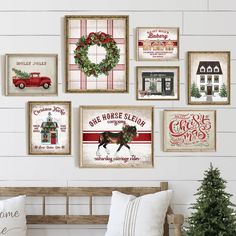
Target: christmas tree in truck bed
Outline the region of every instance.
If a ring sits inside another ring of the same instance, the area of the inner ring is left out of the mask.
[[[40,73],[38,72],[34,72],[28,73],[14,68],[12,69],[15,74],[12,78],[13,80],[13,84],[17,87],[21,89],[23,89],[26,87],[38,87],[42,86],[44,89],[48,89],[51,85],[51,80],[49,77],[45,76],[40,76]]]

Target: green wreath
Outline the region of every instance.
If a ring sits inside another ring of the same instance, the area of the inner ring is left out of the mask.
[[[80,38],[76,45],[78,45],[77,46],[74,52],[75,63],[79,65],[79,67],[85,74],[85,75],[89,76],[93,75],[93,76],[97,77],[101,74],[103,74],[108,75],[109,71],[110,71],[118,64],[120,57],[120,49],[118,48],[116,43],[112,37],[112,36],[103,32],[91,32],[87,37],[83,36]],[[89,47],[94,45],[97,45],[103,47],[106,51],[106,55],[104,59],[98,64],[94,63],[92,63],[88,57],[88,51]]]

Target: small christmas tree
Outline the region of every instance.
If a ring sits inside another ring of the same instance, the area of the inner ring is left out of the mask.
[[[201,96],[200,92],[198,88],[194,82],[191,87],[191,97],[193,97],[200,98]]]
[[[152,82],[149,87],[149,88],[151,91],[152,92],[156,92],[157,87],[155,83],[153,82]]]
[[[26,72],[23,72],[20,70],[13,68],[12,70],[16,75],[17,77],[24,78],[25,79],[30,77],[30,74]]]
[[[209,169],[204,174],[204,178],[200,187],[195,195],[199,197],[190,209],[194,210],[193,214],[187,221],[189,225],[185,232],[185,236],[236,236],[236,218],[235,213],[236,213],[232,207],[233,205],[230,200],[231,194],[225,192],[226,185],[226,181],[221,178],[219,168],[213,168],[212,163]]]
[[[225,84],[224,83],[221,87],[219,95],[222,97],[227,97],[227,89]]]

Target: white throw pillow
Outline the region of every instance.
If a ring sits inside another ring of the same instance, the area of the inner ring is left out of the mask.
[[[149,194],[138,197],[121,193],[122,192],[114,191],[112,194],[111,206],[109,220],[105,236],[163,236],[163,229],[167,210],[170,203],[171,198],[172,194],[172,190],[166,190],[168,191],[163,191],[152,194]]]
[[[18,196],[20,197],[16,197],[9,199],[0,201],[0,235],[7,236],[26,236],[26,224],[25,203],[25,196]]]

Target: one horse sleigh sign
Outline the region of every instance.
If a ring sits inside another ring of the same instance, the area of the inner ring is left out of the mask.
[[[104,106],[88,106],[84,107],[80,107],[80,167],[123,167],[132,168],[130,167],[144,168],[153,167],[153,108],[145,106],[141,107],[136,107],[120,106],[116,107]]]

